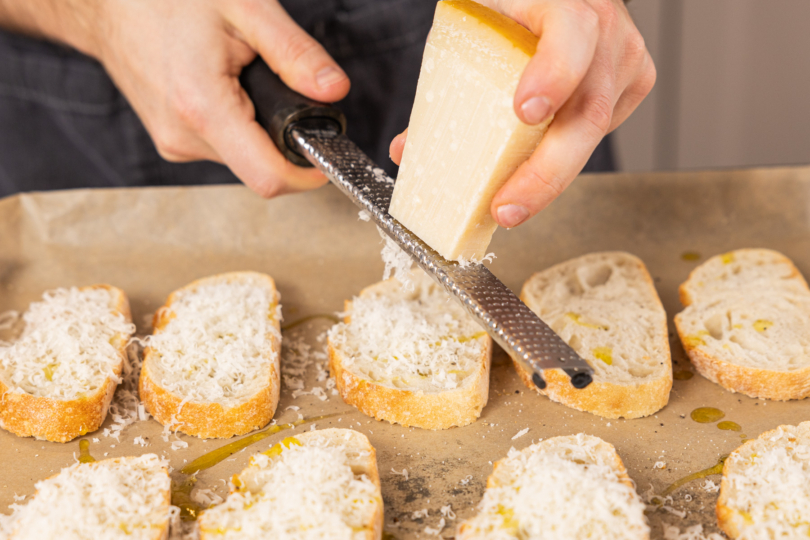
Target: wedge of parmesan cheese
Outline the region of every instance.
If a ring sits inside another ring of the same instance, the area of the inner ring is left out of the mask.
[[[520,122],[513,110],[513,99],[520,76],[536,48],[538,38],[518,23],[470,0],[445,0],[438,3],[432,28],[426,45],[406,143],[389,213],[447,259],[481,260],[497,226],[490,214],[490,204],[495,194],[522,162],[533,152],[546,130],[550,121],[531,127]]]

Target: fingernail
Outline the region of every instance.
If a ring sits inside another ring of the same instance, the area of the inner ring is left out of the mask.
[[[498,221],[501,226],[507,228],[511,228],[519,225],[529,218],[529,211],[525,208],[521,206],[512,204],[508,204],[498,207],[497,212]]]
[[[316,74],[316,81],[319,86],[324,89],[348,77],[346,75],[342,70],[330,66],[322,69]]]
[[[549,100],[542,96],[535,96],[525,101],[520,107],[526,122],[532,125],[538,124],[547,119],[551,111],[551,104]]]

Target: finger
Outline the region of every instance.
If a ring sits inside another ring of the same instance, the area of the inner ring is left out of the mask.
[[[332,102],[340,100],[348,93],[350,85],[348,77],[321,45],[292,20],[283,8],[276,2],[227,2],[229,13],[226,14],[230,22],[239,32],[250,46],[259,53],[272,69],[291,88],[317,101]]]
[[[238,178],[259,195],[267,198],[287,193],[312,189],[322,185],[328,181],[317,169],[298,167],[289,162],[276,147],[265,130],[255,120],[255,110],[251,101],[236,79],[228,79],[232,85],[228,90],[222,92],[218,100],[218,106],[210,108],[212,116],[210,125],[217,127],[203,134],[224,162]]]
[[[624,91],[617,102],[614,108],[612,121],[608,132],[612,132],[630,116],[650,92],[654,86],[657,76],[655,67],[648,52],[639,74],[635,79]]]
[[[395,137],[392,141],[389,148],[389,153],[390,157],[394,163],[398,166],[400,165],[402,158],[406,141],[408,131],[406,127],[406,130]]]
[[[606,132],[610,123],[613,104],[609,92],[602,93],[595,87],[578,90],[558,113],[541,143],[529,159],[521,165],[494,198],[491,207],[492,216],[503,227],[510,228],[518,225],[544,208],[560,195],[582,169],[595,148]]]
[[[580,0],[574,0],[566,3],[551,1],[537,2],[524,6],[525,13],[516,13],[518,20],[522,22],[536,35],[540,36],[536,53],[527,64],[517,88],[514,100],[514,110],[522,122],[532,125],[539,124],[557,111],[568,100],[587,73],[593,59],[599,35],[598,16],[588,4]]]

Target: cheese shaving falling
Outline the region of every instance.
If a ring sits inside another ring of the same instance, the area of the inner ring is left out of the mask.
[[[44,293],[42,301],[33,303],[23,317],[25,327],[20,337],[10,345],[0,346],[0,377],[10,392],[25,393],[35,396],[64,400],[73,400],[99,390],[108,378],[120,383],[118,372],[122,359],[117,347],[128,340],[135,328],[122,314],[113,311],[114,296],[109,290],[101,288],[73,289],[59,289]]]
[[[484,335],[482,330],[474,321],[441,287],[419,270],[410,274],[414,288],[408,291],[401,287],[378,294],[364,295],[353,299],[350,322],[337,324],[329,332],[330,343],[343,352],[345,365],[355,373],[376,383],[389,385],[399,388],[417,388],[427,391],[440,391],[460,387],[479,367],[483,346],[477,338]]]
[[[147,343],[152,352],[150,368],[153,377],[168,391],[182,397],[185,401],[222,403],[227,406],[235,406],[250,399],[270,381],[277,359],[272,346],[272,339],[281,339],[274,323],[280,319],[280,309],[271,289],[260,278],[241,278],[240,281],[208,283],[191,290],[184,290],[176,296],[170,307],[169,321],[161,331],[147,338]]]
[[[378,227],[378,231],[384,242],[384,246],[381,253],[382,259],[385,265],[383,276],[383,280],[394,277],[407,288],[412,288],[410,281],[410,271],[413,265],[413,260],[410,255],[400,248],[398,244],[389,236],[383,230]]]

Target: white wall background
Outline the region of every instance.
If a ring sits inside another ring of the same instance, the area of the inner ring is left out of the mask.
[[[628,7],[645,39],[658,70],[657,86],[632,117],[615,132],[620,170],[632,171],[732,167],[810,163],[810,0],[633,0]]]

